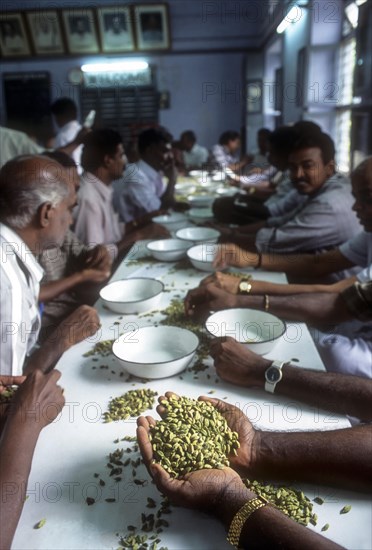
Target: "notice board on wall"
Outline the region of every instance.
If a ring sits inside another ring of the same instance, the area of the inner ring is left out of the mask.
[[[50,81],[50,73],[43,71],[37,71],[33,72],[11,72],[3,74],[3,84],[6,115],[6,125],[11,128],[25,132],[39,141],[43,143],[50,137],[53,131],[52,121],[50,113],[51,94]]]

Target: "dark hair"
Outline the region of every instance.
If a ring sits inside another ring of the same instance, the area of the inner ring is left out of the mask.
[[[295,143],[298,138],[298,134],[296,132],[293,127],[287,126],[282,126],[271,132],[269,136],[268,135],[268,140],[272,149],[281,156],[288,158],[289,155],[292,150]]]
[[[121,135],[117,131],[110,129],[97,129],[89,133],[84,140],[84,145],[81,157],[81,165],[85,171],[93,172],[99,168],[99,167],[104,165],[104,157],[107,155],[114,156],[117,151],[117,146],[123,143]]]
[[[258,135],[261,135],[269,137],[271,135],[272,131],[270,129],[266,128],[260,128],[257,132]]]
[[[64,167],[68,168],[72,167],[76,168],[77,166],[73,158],[68,155],[68,154],[61,151],[55,150],[57,151],[43,151],[42,155],[56,161]]]
[[[303,120],[296,122],[293,126],[293,127],[298,133],[302,135],[307,134],[311,134],[313,133],[318,134],[322,133],[322,130],[320,126],[316,123],[310,120]]]
[[[239,132],[229,130],[231,131],[226,131],[221,134],[219,138],[219,144],[222,145],[227,145],[229,142],[237,139],[241,137],[240,136]]]
[[[141,156],[150,146],[154,144],[167,143],[171,143],[172,137],[170,133],[164,128],[158,127],[160,128],[150,128],[140,133],[138,137],[138,150]]]
[[[57,116],[63,115],[68,116],[75,118],[77,117],[77,107],[74,101],[67,97],[62,97],[53,102],[50,109],[52,113]]]
[[[329,135],[322,132],[314,132],[306,133],[300,135],[293,146],[292,151],[297,151],[302,149],[311,148],[320,148],[323,162],[326,165],[335,158],[335,147],[334,143],[332,139]]]
[[[181,138],[191,141],[196,142],[196,137],[195,133],[191,130],[187,130],[183,132],[182,131]]]

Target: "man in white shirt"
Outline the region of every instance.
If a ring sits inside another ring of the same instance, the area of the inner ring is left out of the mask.
[[[64,172],[59,164],[42,156],[22,156],[8,162],[0,171],[0,237],[1,253],[0,276],[0,305],[1,341],[0,374],[17,375],[38,368],[47,371],[54,367],[60,357],[69,347],[96,332],[99,326],[99,319],[94,309],[84,305],[73,312],[50,336],[43,346],[32,353],[25,366],[25,359],[34,348],[40,327],[40,317],[37,304],[39,293],[39,285],[43,272],[36,260],[36,256],[49,247],[61,245],[71,221],[71,212],[76,200],[75,191],[68,181]]]
[[[174,202],[174,191],[177,175],[171,150],[171,137],[163,128],[151,128],[139,134],[138,143],[138,148],[140,160],[127,166],[123,178],[114,184],[114,193],[113,202],[115,209],[119,214],[122,221],[129,222],[153,212],[157,212],[161,209],[170,207]],[[162,175],[168,178],[168,184],[164,186]]]
[[[200,169],[207,164],[209,156],[208,150],[197,143],[197,139],[195,133],[191,130],[187,130],[182,133],[180,137],[179,145],[182,152],[183,160],[184,165],[186,170]]]
[[[125,227],[124,223],[120,222],[118,215],[114,209],[112,199],[113,191],[112,182],[122,176],[126,163],[126,158],[121,136],[117,131],[109,129],[99,129],[91,132],[86,138],[82,154],[82,165],[84,169],[84,173],[81,179],[81,185],[76,216],[75,231],[76,236],[85,244],[93,246],[103,244],[110,249],[112,257],[121,256],[131,244],[138,240],[152,237],[168,235],[161,227],[151,223],[146,228],[130,231],[131,227]],[[133,222],[132,227],[138,227],[138,224]]]
[[[77,107],[74,101],[67,97],[63,97],[56,100],[51,106],[51,111],[59,130],[56,136],[54,145],[56,149],[64,146],[73,140],[82,127],[77,118]],[[82,147],[81,145],[71,154],[78,168],[78,172],[81,173],[81,157]]]

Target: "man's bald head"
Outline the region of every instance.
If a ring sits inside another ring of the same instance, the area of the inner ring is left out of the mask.
[[[15,158],[5,164],[0,171],[0,220],[14,229],[23,229],[31,224],[40,207],[45,203],[49,203],[54,207],[63,201],[68,195],[70,190],[64,169],[58,162],[43,156],[29,156],[24,155]]]

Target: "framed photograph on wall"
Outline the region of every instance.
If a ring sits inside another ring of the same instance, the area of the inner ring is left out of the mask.
[[[60,22],[57,10],[39,10],[32,12],[27,12],[26,16],[31,35],[34,52],[39,55],[48,55],[61,54],[65,53]]]
[[[247,113],[253,114],[257,114],[262,113],[262,80],[256,79],[258,80],[248,80],[246,83],[246,95],[247,109]]]
[[[21,13],[4,13],[0,15],[0,45],[1,55],[4,57],[30,56],[31,52],[30,47],[23,19]]]
[[[128,7],[112,6],[114,7],[106,7],[97,9],[98,24],[99,28],[102,48],[102,53],[117,53],[129,51],[133,51],[135,47],[130,8]]]
[[[170,48],[170,36],[168,10],[168,6],[165,4],[149,4],[147,5],[138,5],[134,7],[134,17],[136,30],[137,44],[137,49],[141,51],[144,50],[164,50]]]
[[[80,9],[70,8],[62,11],[63,20],[66,39],[68,50],[70,54],[99,53],[99,45],[95,22],[94,13],[94,9]]]

